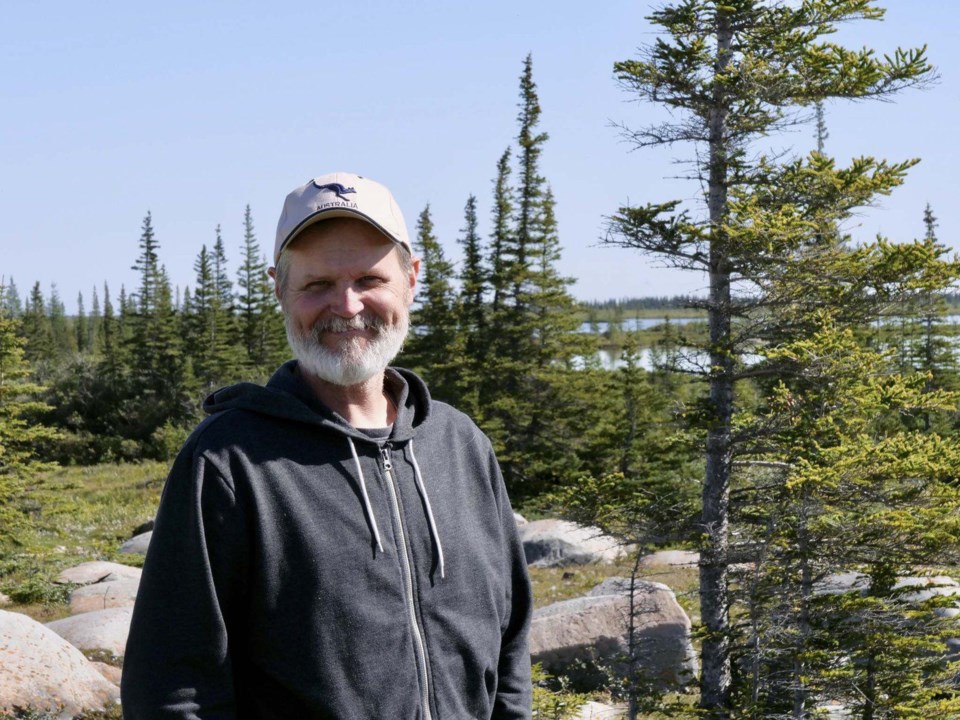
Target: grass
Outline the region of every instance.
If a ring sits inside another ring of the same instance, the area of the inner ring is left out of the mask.
[[[167,471],[166,463],[147,462],[139,464],[108,464],[89,467],[70,467],[57,469],[40,477],[26,507],[33,520],[33,528],[23,534],[17,547],[0,559],[0,590],[14,598],[14,604],[4,609],[26,614],[43,623],[70,615],[68,600],[72,586],[55,583],[54,579],[64,569],[90,560],[108,560],[136,566],[143,562],[139,555],[119,555],[118,548],[144,522],[154,517]],[[631,557],[617,563],[556,568],[530,568],[536,607],[584,595],[607,577],[629,575],[633,565]],[[642,575],[642,579],[664,583],[676,592],[678,601],[695,622],[699,613],[696,568],[655,568]],[[84,715],[87,720],[112,720],[121,716],[117,707],[103,712]],[[123,659],[100,652],[87,652],[88,658],[120,666]],[[46,714],[29,710],[21,719],[46,720]],[[665,716],[640,716],[652,720]],[[610,698],[598,697],[601,702]]]
[[[43,623],[69,615],[68,597],[71,586],[52,582],[61,570],[90,560],[109,560],[131,565],[142,565],[142,556],[121,554],[117,551],[139,525],[154,517],[167,470],[164,463],[148,462],[140,464],[108,464],[89,467],[66,467],[49,472],[39,478],[26,509],[32,517],[33,527],[19,536],[17,546],[0,559],[0,589],[15,601],[8,609],[26,614]]]
[[[557,602],[585,595],[594,587],[607,578],[616,576],[629,577],[633,566],[633,558],[627,557],[616,563],[572,566],[557,568],[530,568],[530,573],[535,606],[542,607]],[[696,567],[659,567],[642,571],[638,578],[646,581],[663,583],[676,593],[678,602],[694,623],[699,620],[699,586],[698,571]]]

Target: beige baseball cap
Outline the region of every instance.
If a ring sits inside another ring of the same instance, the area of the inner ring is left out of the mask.
[[[278,261],[281,253],[304,229],[319,221],[339,217],[356,218],[371,224],[391,240],[412,252],[404,219],[400,209],[389,190],[381,184],[353,173],[337,172],[314,178],[288,194],[278,223],[274,253],[274,264]]]

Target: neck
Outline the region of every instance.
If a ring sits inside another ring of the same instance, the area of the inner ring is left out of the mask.
[[[335,385],[316,376],[298,364],[298,372],[314,392],[319,400],[346,420],[355,428],[385,428],[394,422],[396,414],[393,404],[388,401],[384,387],[384,373],[380,372],[363,383],[351,386]]]

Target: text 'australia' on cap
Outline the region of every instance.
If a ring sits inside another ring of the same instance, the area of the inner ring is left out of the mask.
[[[286,198],[278,224],[273,260],[277,262],[283,249],[303,230],[318,221],[338,217],[357,218],[372,225],[393,241],[412,251],[404,219],[399,207],[389,190],[384,186],[374,181],[351,173],[337,172],[318,177],[292,191]]]

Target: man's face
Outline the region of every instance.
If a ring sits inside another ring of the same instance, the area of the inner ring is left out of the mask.
[[[285,289],[275,288],[284,311],[288,340],[297,358],[306,369],[327,382],[347,386],[359,384],[381,372],[399,351],[406,336],[418,262],[406,273],[401,266],[394,243],[369,224],[359,220],[337,218],[318,223],[305,230],[284,252],[289,254]]]

